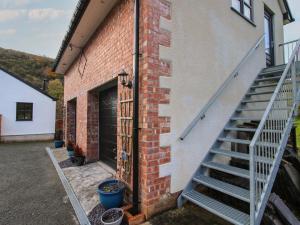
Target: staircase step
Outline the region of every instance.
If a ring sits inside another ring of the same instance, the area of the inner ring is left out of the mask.
[[[271,100],[269,99],[260,99],[258,100],[244,100],[240,103],[257,103],[268,102]]]
[[[249,179],[249,170],[242,169],[240,168],[227,165],[214,162],[210,161],[208,162],[203,162],[202,165],[208,168],[213,169],[220,171],[237,176],[244,178]]]
[[[266,76],[276,76],[277,75],[278,77],[278,74],[282,74],[283,72],[283,70],[279,69],[281,70],[268,70],[262,71],[259,75],[259,77]]]
[[[225,127],[224,130],[229,131],[245,132],[256,132],[256,129],[254,128],[246,128],[232,127]]]
[[[280,80],[281,76],[274,76],[274,77],[260,78],[256,79],[255,82],[262,82],[267,81]]]
[[[259,99],[257,100],[244,100],[240,103],[255,103],[268,102],[271,100],[269,99]],[[279,100],[274,100],[277,101],[283,101],[294,100],[291,98],[283,98]]]
[[[217,215],[226,220],[236,225],[249,225],[250,223],[250,219],[249,215],[231,207],[227,205],[209,197],[194,190],[190,191],[182,194],[183,197],[197,205],[216,215]]]
[[[202,175],[198,175],[193,178],[194,181],[201,184],[211,188],[234,197],[246,202],[250,202],[250,194],[249,190],[244,189],[239,187],[222,181],[206,176]]]
[[[232,127],[225,127],[224,130],[226,131],[230,131],[245,132],[256,132],[256,129],[254,128],[248,128]],[[264,129],[263,132],[276,133],[282,133],[282,131],[280,130],[274,130],[268,129]]]
[[[251,86],[251,89],[259,88],[274,87],[275,87],[279,84],[275,83],[271,83],[273,84],[267,84],[259,85],[255,85]]]
[[[232,138],[218,138],[218,141],[228,142],[241,144],[250,145],[251,141],[251,140],[238,139]]]
[[[235,110],[237,111],[236,112],[251,111],[264,111],[267,109],[265,108],[239,108]]]
[[[218,148],[215,148],[210,150],[211,153],[218,154],[229,157],[234,158],[245,160],[250,160],[250,156],[249,154],[237,152],[229,150],[222,149]],[[265,163],[271,164],[273,163],[272,159],[271,159],[264,157],[256,157],[256,160],[260,162]]]
[[[235,143],[239,144],[250,145],[251,141],[251,140],[238,139],[232,138],[228,138],[224,137],[226,138],[219,138],[216,140],[223,142],[228,142]],[[273,147],[274,148],[278,147],[278,144],[271,143],[267,142],[257,142],[257,145],[269,147]]]
[[[250,92],[246,94],[246,96],[259,95],[272,94],[275,92],[273,91],[266,91],[262,92]]]
[[[239,108],[235,111],[241,112],[244,111],[264,111],[267,109],[265,108]],[[277,110],[290,110],[290,108],[277,108]]]
[[[226,150],[218,148],[214,148],[209,151],[215,154],[219,154],[230,157],[235,158],[246,160],[249,160],[249,154],[242,153],[238,152],[230,151],[231,150]]]
[[[233,117],[229,120],[236,121],[240,120],[243,121],[259,121],[262,119],[260,118],[259,118],[255,117],[257,118],[251,117]]]
[[[280,64],[282,65],[271,66],[273,67],[268,67],[263,69],[262,72],[274,71],[278,71],[276,70],[281,71],[283,72],[286,67],[286,64]]]

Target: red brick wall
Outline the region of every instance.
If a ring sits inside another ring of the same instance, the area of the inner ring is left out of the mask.
[[[98,143],[95,142],[98,134],[98,118],[89,116],[96,114],[96,107],[97,102],[95,96],[96,92],[92,92],[91,90],[117,78],[118,73],[123,69],[132,76],[133,48],[133,0],[122,0],[114,7],[105,20],[99,27],[85,48],[84,51],[87,61],[85,72],[82,76],[78,73],[79,59],[76,60],[67,72],[65,76],[64,91],[64,98],[65,104],[69,100],[77,96],[77,143],[86,153],[87,161],[94,161],[98,159]],[[121,87],[117,88],[120,92]],[[119,120],[118,125],[119,128]]]
[[[159,24],[161,17],[171,19],[170,2],[163,0],[141,0],[141,9],[140,44],[141,48],[140,67],[140,119],[140,195],[142,212],[148,217],[175,205],[176,195],[170,195],[170,177],[160,177],[159,170],[160,165],[170,162],[170,146],[160,147],[159,139],[161,134],[170,132],[170,117],[159,117],[158,110],[160,104],[168,104],[170,90],[159,86],[159,76],[171,76],[171,63],[159,58],[159,45],[170,46],[171,40],[170,32],[160,29]],[[96,32],[84,50],[87,60],[86,69],[82,77],[78,72],[79,60],[74,63],[65,76],[65,105],[70,99],[77,98],[77,132],[76,141],[85,151],[88,161],[98,160],[98,96],[94,89],[111,80],[116,78],[118,73],[123,69],[132,76],[133,58],[133,0],[120,0]],[[121,144],[118,136],[118,160],[120,160]],[[119,95],[124,89],[119,85],[118,89]],[[120,133],[120,119],[118,119],[118,133]],[[69,127],[67,121],[65,127]]]

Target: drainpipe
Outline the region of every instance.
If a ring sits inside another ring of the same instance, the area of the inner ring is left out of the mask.
[[[133,107],[133,184],[132,203],[133,207],[132,210],[132,214],[135,215],[139,213],[139,54],[140,56],[139,49],[139,30],[140,8],[140,0],[135,0],[134,7],[134,54],[133,71],[134,75],[133,88],[133,100],[134,98]]]

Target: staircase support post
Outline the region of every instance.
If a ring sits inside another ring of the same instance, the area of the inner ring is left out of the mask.
[[[249,153],[250,155],[250,163],[249,167],[250,171],[250,225],[255,225],[255,206],[256,202],[255,197],[255,156],[254,151],[255,151],[254,147],[251,143],[249,147],[250,149]]]
[[[294,102],[297,102],[297,87],[296,72],[296,57],[294,57],[291,67],[291,74],[293,89],[293,96]],[[294,113],[294,116],[297,116],[298,112],[297,108]]]

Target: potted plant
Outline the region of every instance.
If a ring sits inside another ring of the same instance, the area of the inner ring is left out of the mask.
[[[85,157],[81,148],[77,145],[76,145],[74,149],[74,157],[73,157],[75,165],[80,166],[82,166],[84,164],[85,158]]]
[[[67,144],[67,148],[68,156],[71,157],[69,158],[74,157],[74,143],[73,145],[72,141],[69,140]]]
[[[115,179],[108,179],[110,180],[106,180],[99,184],[98,189],[99,198],[101,203],[106,209],[117,208],[121,206],[122,206],[124,195],[125,184],[119,180]]]
[[[60,130],[56,131],[55,135],[55,139],[54,142],[55,148],[62,148],[64,144],[64,141],[62,139],[62,132],[63,131]]]
[[[124,211],[120,208],[113,208],[104,212],[101,217],[101,223],[105,225],[120,225],[122,221],[124,215]]]

